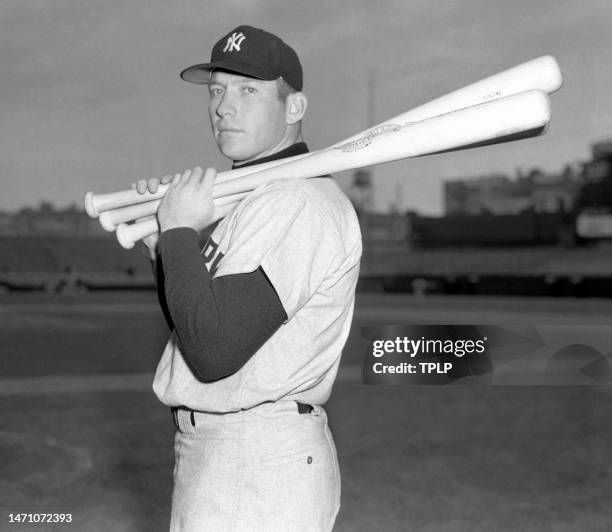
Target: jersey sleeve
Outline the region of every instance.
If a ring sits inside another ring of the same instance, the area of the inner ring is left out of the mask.
[[[312,296],[333,266],[337,249],[330,232],[325,232],[325,221],[320,211],[310,198],[297,187],[272,188],[259,194],[253,199],[248,198],[237,209],[227,251],[219,264],[216,276],[250,272],[261,267],[276,291],[289,320]]]

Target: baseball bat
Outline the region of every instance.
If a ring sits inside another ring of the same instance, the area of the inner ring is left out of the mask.
[[[374,135],[388,127],[395,127],[422,120],[460,109],[530,90],[538,90],[548,93],[556,91],[562,84],[562,77],[557,61],[551,56],[542,56],[509,69],[447,94],[408,111],[335,144],[335,146],[349,142],[369,134]],[[141,194],[132,190],[101,194],[87,193],[85,197],[85,207],[88,214],[95,218],[102,212],[139,203],[145,203],[162,197],[167,189],[166,185],[159,188],[156,194]],[[221,173],[217,177],[216,183],[219,183],[283,164],[314,155],[310,153],[267,163]]]
[[[406,125],[382,129],[376,135],[369,132],[360,138],[313,153],[309,157],[289,162],[215,185],[213,189],[213,197],[218,198],[252,190],[272,180],[292,178],[305,178],[431,154],[470,148],[521,139],[542,134],[550,121],[550,103],[547,94],[541,91],[528,91]],[[125,247],[132,247],[136,241],[158,230],[156,221],[120,226],[122,234],[119,242]]]
[[[116,230],[119,224],[124,223],[153,215],[157,212],[161,199],[157,199],[144,203],[129,205],[102,212],[99,216],[99,223],[105,230],[111,232]],[[233,195],[219,198],[215,202],[215,208],[238,201],[248,194],[244,192]]]

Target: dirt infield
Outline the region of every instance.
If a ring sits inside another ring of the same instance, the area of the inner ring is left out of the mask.
[[[364,344],[354,330],[344,356],[345,363],[327,408],[340,457],[343,479],[342,507],[336,531],[515,531],[602,531],[612,529],[612,512],[608,507],[612,493],[611,406],[609,387],[461,386],[432,387],[420,386],[381,387],[361,385],[358,379]],[[21,298],[1,301],[2,375],[0,402],[0,453],[1,530],[157,531],[167,530],[172,466],[172,427],[168,410],[153,397],[148,382],[166,332],[153,298],[141,295],[64,301]],[[609,323],[610,303],[589,301],[432,299],[418,300],[404,296],[360,296],[355,324],[417,320],[426,323],[485,321],[542,320],[558,323]],[[8,524],[10,513],[61,512],[73,514],[72,525]]]

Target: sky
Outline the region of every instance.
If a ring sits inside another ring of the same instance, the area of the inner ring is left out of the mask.
[[[10,212],[48,200],[58,207],[81,203],[86,191],[109,192],[124,189],[137,179],[160,176],[200,165],[227,169],[230,163],[218,154],[209,130],[206,87],[183,82],[177,74],[187,66],[208,61],[213,44],[234,27],[246,23],[276,33],[296,49],[302,61],[309,107],[304,123],[304,136],[311,149],[321,149],[368,127],[368,75],[375,75],[374,100],[377,123],[453,90],[536,57],[550,53],[559,61],[565,85],[552,96],[552,122],[545,136],[506,144],[391,163],[373,168],[375,210],[386,212],[392,203],[425,214],[442,213],[442,183],[447,180],[502,172],[514,177],[518,171],[537,167],[549,172],[559,172],[566,164],[589,159],[592,142],[612,138],[612,41],[609,30],[612,19],[612,3],[608,0],[465,0],[461,1],[389,0],[253,0],[195,1],[141,0],[128,2],[113,0],[0,0],[0,151],[0,209]],[[335,176],[344,187],[350,183],[349,173]]]

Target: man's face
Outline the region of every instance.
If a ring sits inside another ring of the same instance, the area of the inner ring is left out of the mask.
[[[216,71],[212,73],[209,91],[210,96],[208,109],[214,138],[222,154],[236,162],[245,162],[275,153],[276,146],[280,143],[287,128],[286,117],[286,103],[279,99],[276,81],[265,81],[220,71]]]

